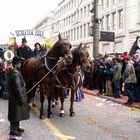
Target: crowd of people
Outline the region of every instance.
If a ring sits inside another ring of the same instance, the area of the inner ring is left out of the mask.
[[[90,89],[99,89],[99,91],[98,95],[102,95],[102,94],[106,96],[111,96],[117,98],[121,98],[124,93],[127,97],[128,95],[128,100],[126,104],[131,104],[134,102],[140,101],[140,54],[134,54],[133,56],[129,56],[127,52],[125,52],[117,58],[114,56],[111,57],[106,55],[105,56],[101,55],[97,56],[97,58],[96,59],[92,61],[93,68],[92,68],[91,72],[84,72],[84,78],[83,87],[86,87]]]
[[[40,43],[36,43],[34,44],[34,48],[33,50],[28,46],[26,38],[24,37],[22,40],[21,45],[18,47],[17,47],[14,45],[10,45],[6,51],[9,50],[13,52],[14,56],[18,56],[21,57],[22,61],[23,61],[31,57],[37,57],[37,58],[41,57],[45,55],[46,51],[42,46]],[[0,93],[0,97],[4,99],[8,99],[8,90],[6,78],[5,78],[7,70],[8,69],[11,67],[12,63],[12,59],[8,60],[7,61],[5,57],[4,59],[4,55],[5,49],[4,51],[1,47],[0,50],[0,88],[1,86]],[[6,64],[5,62],[6,60]]]

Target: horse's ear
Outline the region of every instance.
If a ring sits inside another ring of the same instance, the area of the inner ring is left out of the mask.
[[[79,48],[83,47],[82,46],[82,42],[81,42],[78,47]]]
[[[88,48],[87,47],[87,42],[84,46],[84,49]]]
[[[63,40],[62,39],[60,32],[58,36],[59,41]]]

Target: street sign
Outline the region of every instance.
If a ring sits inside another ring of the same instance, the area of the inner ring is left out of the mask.
[[[115,40],[115,33],[114,32],[100,31],[100,40],[98,41],[105,41],[114,42]]]

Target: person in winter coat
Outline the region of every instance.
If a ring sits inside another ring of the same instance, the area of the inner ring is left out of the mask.
[[[21,61],[22,61],[20,57],[19,56],[15,56],[13,59],[12,63],[13,67],[9,68],[7,74],[9,89],[9,96],[8,113],[8,119],[10,123],[10,133],[8,134],[12,135],[21,136],[21,133],[24,132],[24,129],[20,128],[20,121],[29,119],[29,112],[27,98],[26,90],[23,78],[19,70],[21,65]]]
[[[98,70],[97,74],[98,82],[99,86],[98,84],[99,90],[99,91],[98,95],[102,95],[103,93],[104,91],[105,93],[105,82],[104,75],[105,65],[103,60],[101,60],[103,59],[99,60],[97,70],[98,68],[97,72]]]
[[[118,58],[114,58],[114,63],[113,76],[114,89],[114,93],[113,91],[114,95],[115,98],[120,98],[121,97],[120,94],[120,84],[121,74],[122,66],[119,59]]]
[[[22,44],[17,50],[17,55],[21,57],[26,60],[27,59],[33,57],[34,57],[33,51],[31,49],[27,44],[27,42],[26,38],[23,38],[22,40]]]
[[[39,44],[41,43],[35,43],[34,47],[35,47],[33,51],[34,55],[34,57],[37,57],[38,58],[43,56],[44,54],[45,56],[45,52],[43,50],[41,45]]]
[[[128,100],[126,104],[132,104],[135,100],[136,102],[135,94],[134,89],[135,91],[134,86],[137,82],[135,71],[133,64],[134,63],[131,58],[131,56],[130,58],[129,56],[125,58],[126,67],[124,72],[123,77],[122,77],[125,84],[124,85],[124,90],[127,96],[128,96]]]
[[[0,59],[0,87],[1,85],[0,93],[0,97],[4,99],[8,99],[9,94],[8,89],[8,85],[6,75],[6,70],[4,66],[4,64],[1,58]]]
[[[113,95],[112,88],[112,82],[113,72],[113,68],[111,62],[111,60],[110,59],[106,59],[105,62],[105,66],[104,75],[105,79],[106,91],[105,95],[108,96],[112,96]]]

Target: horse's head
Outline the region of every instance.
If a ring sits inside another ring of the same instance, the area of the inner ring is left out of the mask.
[[[58,38],[59,40],[57,42],[60,48],[60,52],[57,52],[61,54],[59,55],[64,58],[66,63],[72,63],[73,57],[71,50],[71,46],[72,48],[71,44],[66,40],[68,39],[63,39],[59,33]]]
[[[88,71],[91,69],[91,63],[89,58],[89,54],[87,50],[86,51],[86,46],[87,44],[83,46],[82,47],[82,43],[76,48],[75,49],[75,54],[74,52],[73,57],[78,61],[80,61],[78,63],[83,67],[84,67],[85,70]]]

